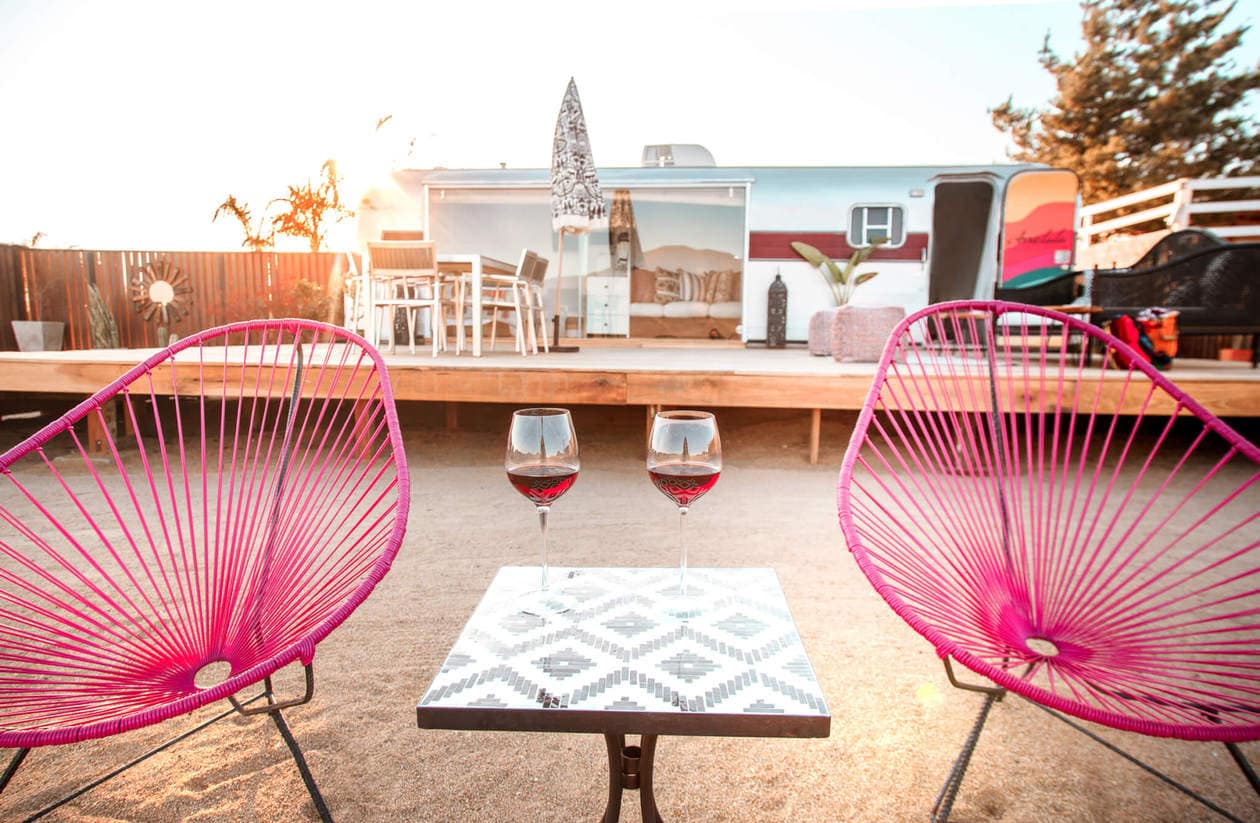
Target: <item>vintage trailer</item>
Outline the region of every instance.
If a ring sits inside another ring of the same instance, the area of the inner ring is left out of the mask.
[[[566,239],[563,262],[551,226],[548,169],[402,170],[393,175],[393,187],[371,191],[359,208],[359,241],[378,237],[383,229],[421,229],[445,252],[475,252],[514,262],[527,247],[550,259],[547,312],[553,313],[556,274],[563,269],[559,307],[567,335],[738,339],[756,343],[766,338],[767,288],[779,273],[787,286],[787,339],[804,341],[811,314],[834,303],[822,276],[791,249],[791,241],[804,240],[840,262],[877,236],[887,240],[861,269],[879,274],[858,290],[854,304],[903,306],[908,312],[942,300],[991,296],[997,282],[1024,282],[1071,267],[1077,185],[1072,173],[1028,165],[870,167],[735,167],[663,165],[669,159],[689,156],[682,146],[666,155],[655,151],[642,167],[600,169],[599,178],[611,212],[608,229]]]

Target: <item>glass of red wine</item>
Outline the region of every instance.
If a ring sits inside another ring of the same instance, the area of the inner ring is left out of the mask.
[[[690,506],[716,484],[722,467],[721,446],[716,420],[712,412],[677,410],[659,412],[654,416],[646,462],[649,475],[655,487],[675,503],[679,513],[680,572],[677,596],[684,599],[687,594],[687,549],[683,526]],[[699,612],[690,604],[682,604],[675,611],[682,616],[694,616]]]
[[[523,612],[535,615],[557,614],[570,610],[574,604],[572,599],[550,588],[548,577],[548,546],[547,523],[551,505],[574,485],[580,466],[577,438],[570,414],[565,408],[530,408],[514,412],[509,432],[505,460],[505,466],[510,484],[536,506],[539,517],[542,539],[541,583],[539,589],[526,593],[521,607]]]

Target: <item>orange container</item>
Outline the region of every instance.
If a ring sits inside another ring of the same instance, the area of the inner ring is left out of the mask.
[[[1246,362],[1250,362],[1252,358],[1252,350],[1248,349],[1227,348],[1223,348],[1219,350],[1218,356],[1220,361]]]
[[[1149,338],[1156,354],[1162,354],[1171,359],[1177,357],[1178,343],[1177,311],[1160,312],[1157,317],[1139,316],[1137,323]]]

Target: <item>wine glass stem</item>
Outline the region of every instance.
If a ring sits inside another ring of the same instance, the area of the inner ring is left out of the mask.
[[[540,590],[547,591],[549,587],[548,574],[548,532],[547,523],[549,507],[539,505],[537,509],[539,515],[542,544],[542,555],[541,578]]]
[[[685,538],[684,529],[685,518],[688,512],[688,507],[684,506],[679,506],[679,516],[680,568],[679,589],[681,595],[686,595],[687,591],[687,546]]]

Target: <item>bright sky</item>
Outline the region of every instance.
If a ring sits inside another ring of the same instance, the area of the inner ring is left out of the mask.
[[[259,210],[291,184],[316,176],[323,159],[337,157],[352,194],[383,178],[398,160],[412,167],[546,167],[558,107],[570,75],[577,79],[597,164],[634,167],[645,143],[701,142],[722,165],[843,165],[1001,162],[1007,147],[985,111],[1012,94],[1020,105],[1040,105],[1053,94],[1052,80],[1036,61],[1044,34],[1062,56],[1078,49],[1080,12],[1077,0],[1001,2],[934,0],[716,0],[712,2],[445,2],[217,0],[213,3],[125,0],[0,0],[0,242],[27,242],[37,230],[47,235],[44,245],[96,248],[238,249],[242,235],[235,222],[210,223],[213,210],[230,192]],[[1241,0],[1231,23],[1255,25],[1260,19],[1260,0]],[[1241,59],[1254,65],[1260,54],[1260,34],[1249,34]]]

